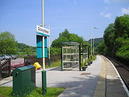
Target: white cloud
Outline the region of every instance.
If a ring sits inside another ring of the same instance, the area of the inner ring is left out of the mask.
[[[107,13],[101,12],[100,15],[106,18],[111,18],[112,14],[111,13]]]
[[[121,10],[122,14],[129,14],[129,8],[122,8]]]

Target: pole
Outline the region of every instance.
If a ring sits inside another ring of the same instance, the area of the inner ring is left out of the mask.
[[[63,47],[61,47],[61,71],[63,71]]]
[[[94,54],[94,37],[93,39],[93,56]]]
[[[91,57],[92,55],[92,37],[91,39]]]
[[[44,45],[44,37],[42,37],[43,50],[42,53],[43,51],[43,70],[45,70],[45,58]]]
[[[49,65],[51,64],[50,60],[51,62],[50,56],[51,58],[50,53],[50,36],[49,39]],[[51,29],[49,24],[49,30]],[[52,31],[48,32],[50,33]]]
[[[95,37],[93,37],[94,41],[93,39],[93,47],[94,47],[93,51],[94,53],[92,54],[95,54]],[[93,28],[97,30],[99,28],[95,27]]]
[[[89,50],[90,47],[88,45],[88,58],[89,60],[90,52],[90,48]]]
[[[81,43],[79,46],[79,71],[81,71]]]
[[[46,95],[47,91],[47,81],[45,67],[45,47],[44,49],[45,45],[44,46],[45,42],[44,38],[45,38],[43,35],[42,40],[43,52],[42,50],[43,58],[43,65],[42,78],[42,94],[45,95]],[[44,7],[45,3],[44,5],[44,0],[42,0],[42,13],[41,11],[42,15],[42,19],[41,17],[42,23],[42,27],[44,28],[45,21],[44,16]]]
[[[44,0],[42,0],[42,13],[41,11],[42,15],[42,19],[41,17],[42,22],[42,26],[44,29],[44,23],[45,25],[44,18]],[[43,50],[42,48],[43,52],[42,50],[43,54],[43,70],[45,70],[45,56],[44,52],[45,54],[44,49],[44,37],[42,38]]]
[[[41,17],[42,23],[42,27],[44,27],[45,23],[44,19],[45,21],[44,16],[44,7],[45,3],[44,5],[44,0],[42,0],[42,13],[41,11],[42,15],[42,19]]]

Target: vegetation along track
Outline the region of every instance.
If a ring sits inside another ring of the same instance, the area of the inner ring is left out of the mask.
[[[129,66],[127,66],[120,62],[112,58],[107,57],[109,58],[107,59],[111,59],[109,60],[113,63],[120,75],[128,89],[129,91]]]

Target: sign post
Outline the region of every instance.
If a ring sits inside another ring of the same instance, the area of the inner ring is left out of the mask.
[[[45,62],[45,58],[49,57],[48,56],[48,50],[47,43],[47,39],[50,35],[50,30],[44,27],[44,23],[45,25],[44,20],[45,20],[44,17],[44,0],[42,0],[42,13],[41,11],[42,15],[42,19],[41,17],[42,23],[42,25],[41,26],[37,25],[36,27],[37,37],[37,58],[42,58],[42,64],[43,62],[42,67],[43,67],[42,76],[42,94],[45,95],[46,95],[47,91],[47,82],[46,77]]]

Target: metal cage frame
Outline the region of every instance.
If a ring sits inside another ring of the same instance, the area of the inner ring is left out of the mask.
[[[89,49],[88,45],[82,44],[83,43],[73,42],[62,42],[61,53],[61,69],[62,71],[66,69],[70,69],[74,68],[74,66],[76,67],[78,63],[79,67],[79,71],[81,71],[81,62],[83,61],[82,58],[83,60],[82,56],[86,54],[87,54],[88,59],[89,57]],[[73,57],[71,56],[75,56],[79,57],[74,59],[79,59],[77,60],[70,60],[73,59],[69,57],[69,60],[63,60],[65,59],[64,56],[68,56],[66,57],[70,56]],[[68,49],[66,48],[70,49],[70,48],[74,50],[79,50],[75,53],[71,51],[68,51],[70,52],[65,51],[66,52],[68,53],[64,53],[63,49],[64,50],[65,48]],[[65,68],[64,63],[67,63],[65,64],[69,63],[69,67],[70,67],[72,68],[67,68],[67,65]],[[85,49],[86,50],[87,50],[88,53],[83,53]],[[72,64],[73,63],[76,65],[72,65]],[[71,63],[71,66],[70,65]]]

